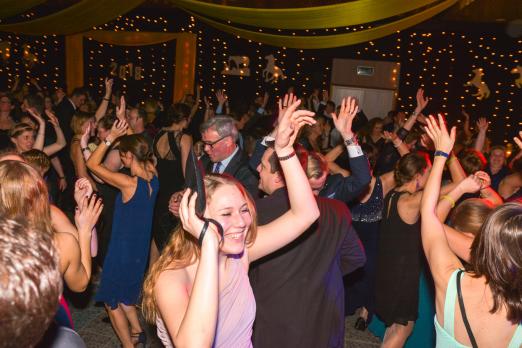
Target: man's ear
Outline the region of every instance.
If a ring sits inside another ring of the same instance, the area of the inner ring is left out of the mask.
[[[279,172],[275,172],[277,173],[273,173],[275,174],[274,181],[279,184],[280,183],[285,183],[284,176]]]

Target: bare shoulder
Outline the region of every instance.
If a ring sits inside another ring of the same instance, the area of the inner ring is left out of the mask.
[[[184,290],[190,287],[191,283],[189,274],[186,268],[176,269],[169,268],[161,272],[158,277],[154,291],[157,297],[163,297],[166,295],[170,297],[169,294],[179,296]]]
[[[76,228],[70,221],[63,211],[62,211],[57,207],[53,205],[50,205],[51,219],[54,230],[58,232],[69,232],[77,238],[77,232]]]

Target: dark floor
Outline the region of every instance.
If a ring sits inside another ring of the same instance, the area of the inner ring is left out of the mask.
[[[103,307],[94,305],[93,301],[92,290],[78,296],[77,299],[72,298],[72,304],[71,309],[76,331],[79,333],[84,340],[88,348],[99,348],[120,347],[120,343],[112,329],[110,324],[103,321],[107,316]],[[380,341],[367,331],[363,332],[354,329],[353,327],[356,317],[352,316],[346,318],[346,326],[345,347],[354,348],[362,348],[379,347]],[[155,328],[145,325],[148,338],[147,347],[163,347],[155,335]]]

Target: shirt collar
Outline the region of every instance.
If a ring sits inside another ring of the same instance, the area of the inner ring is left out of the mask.
[[[236,148],[234,152],[228,157],[221,161],[222,167],[222,172],[224,171],[232,159],[236,154],[239,150],[239,146],[236,146]]]

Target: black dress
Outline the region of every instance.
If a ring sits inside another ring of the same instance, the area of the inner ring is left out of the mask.
[[[153,144],[153,150],[157,160],[157,170],[159,182],[159,190],[154,211],[153,224],[153,237],[157,247],[160,252],[167,243],[173,230],[178,225],[178,219],[168,211],[169,200],[174,193],[183,189],[184,185],[184,178],[182,168],[180,144],[183,133],[176,133],[163,130],[156,135]],[[157,148],[157,144],[160,138],[166,134],[170,150],[165,156],[161,157]]]
[[[405,223],[399,215],[397,204],[400,197],[408,192],[400,192],[393,190],[386,197],[384,203],[383,217],[381,224],[377,260],[376,295],[376,313],[385,324],[389,326],[395,323],[406,325],[408,321],[415,321],[418,315],[419,283],[421,264],[421,249],[420,220],[412,224]]]

